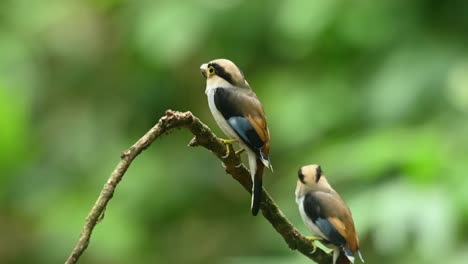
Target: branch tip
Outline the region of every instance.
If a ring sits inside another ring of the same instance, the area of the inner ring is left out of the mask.
[[[190,141],[188,144],[188,147],[196,147],[200,145],[200,144],[196,136],[194,136]]]

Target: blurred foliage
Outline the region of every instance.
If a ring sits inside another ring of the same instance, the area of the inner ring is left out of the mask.
[[[205,82],[198,72],[200,64],[219,57],[229,58],[239,65],[262,101],[268,117],[272,138],[271,157],[276,173],[265,173],[265,186],[294,224],[306,233],[293,198],[297,169],[303,164],[318,163],[322,165],[330,181],[351,207],[361,239],[362,251],[368,263],[464,263],[468,257],[468,121],[468,1],[446,1],[359,0],[351,2],[334,0],[246,1],[196,0],[192,1],[56,0],[1,0],[0,5],[0,239],[0,263],[63,263],[77,239],[86,215],[119,158],[119,154],[147,131],[167,109],[191,110],[220,134],[209,112],[204,92]],[[177,131],[158,141],[134,162],[109,205],[104,221],[97,227],[81,263],[310,263],[303,256],[288,249],[280,237],[262,217],[250,217],[248,194],[224,172],[218,161],[205,149],[189,149],[185,146],[192,136],[186,131]]]

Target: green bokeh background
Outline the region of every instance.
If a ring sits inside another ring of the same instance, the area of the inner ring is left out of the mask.
[[[86,216],[110,173],[119,160],[119,155],[155,124],[167,108],[184,111],[190,110],[222,136],[209,112],[204,92],[205,82],[198,70],[200,64],[219,57],[229,58],[239,65],[264,105],[272,135],[271,156],[275,171],[265,173],[265,186],[291,221],[305,233],[294,199],[296,171],[303,164],[320,163],[331,183],[350,205],[361,240],[362,251],[368,263],[466,263],[468,250],[468,2],[463,0],[446,1],[360,0],[219,1],[211,0],[178,1],[70,0],[1,0],[0,10],[0,263],[63,263],[77,240]],[[289,249],[264,218],[250,216],[248,194],[225,173],[218,160],[202,148],[191,149],[186,146],[192,136],[186,131],[177,131],[158,140],[133,163],[108,207],[104,221],[98,225],[81,263],[226,263],[231,264],[264,263],[311,263],[305,257]]]

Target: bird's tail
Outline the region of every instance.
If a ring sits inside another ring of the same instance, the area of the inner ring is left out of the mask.
[[[263,164],[265,167],[269,168],[273,173],[273,168],[270,161],[268,156],[266,156],[261,150],[260,153],[260,160]]]
[[[355,258],[353,253],[349,247],[350,246],[346,246],[342,248],[343,250],[344,255],[346,256],[350,263],[354,263]]]
[[[354,257],[350,259],[346,252],[343,249],[343,251],[338,247],[337,246],[334,250],[333,259],[333,264],[350,264],[354,263]]]
[[[249,155],[250,173],[251,173],[252,181],[253,185],[252,186],[251,209],[252,215],[256,216],[259,212],[262,194],[262,178],[263,174],[264,166],[261,160],[254,155]]]
[[[363,263],[365,262],[361,252],[359,249],[357,251],[358,255],[361,260],[362,264]]]
[[[334,250],[334,264],[348,264],[350,263],[354,264],[355,260],[354,254],[351,250],[348,244],[347,246],[342,246],[341,249],[337,246]],[[362,257],[362,255],[359,250],[357,250],[358,254],[361,259],[361,260],[364,264],[364,261]]]

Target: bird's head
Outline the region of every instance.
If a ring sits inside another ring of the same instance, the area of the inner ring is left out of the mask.
[[[300,182],[304,185],[312,187],[312,186],[317,185],[319,184],[320,180],[322,177],[322,170],[320,166],[321,165],[317,165],[313,164],[315,165],[309,165],[301,167],[298,172],[298,177]]]
[[[307,165],[300,168],[298,172],[298,178],[296,190],[296,195],[301,196],[310,191],[319,190],[332,190],[332,189],[323,173],[322,169],[321,169],[320,165]]]
[[[245,79],[243,74],[241,70],[231,61],[226,59],[216,59],[200,66],[201,74],[206,78],[208,86],[219,87],[224,87],[228,85],[234,86],[240,88],[249,88],[249,85]]]

